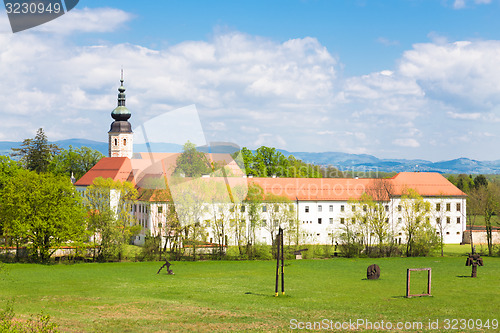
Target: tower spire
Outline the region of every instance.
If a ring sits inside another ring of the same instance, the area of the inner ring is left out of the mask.
[[[114,120],[108,133],[109,137],[109,157],[127,157],[132,158],[132,145],[133,137],[131,125],[127,120],[131,117],[131,113],[125,105],[126,98],[123,75],[123,69],[121,69],[120,84],[118,91],[117,107],[111,112],[111,115]]]

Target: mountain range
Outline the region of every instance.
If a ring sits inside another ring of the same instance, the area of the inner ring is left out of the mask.
[[[488,161],[480,161],[464,158],[435,162],[419,159],[410,160],[406,159],[380,159],[372,155],[364,154],[353,154],[338,152],[324,152],[320,153],[306,152],[291,152],[279,149],[286,156],[292,155],[296,158],[305,162],[325,166],[330,165],[341,170],[392,172],[414,171],[446,173],[458,174],[462,173],[467,174],[500,174],[500,160]],[[85,146],[95,149],[107,156],[108,152],[108,143],[83,139],[70,139],[52,142],[66,149],[70,146],[77,148]],[[236,149],[235,145],[217,143],[209,148],[205,146],[198,149],[206,152],[233,153]],[[182,152],[182,145],[175,144],[151,143],[149,148],[154,151],[171,152]],[[22,142],[18,142],[0,141],[0,155],[7,155],[11,152],[11,148],[17,148],[21,146]],[[134,145],[134,151],[148,151],[148,147],[144,144]]]

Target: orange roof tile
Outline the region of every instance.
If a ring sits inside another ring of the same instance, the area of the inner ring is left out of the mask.
[[[384,193],[390,192],[392,196],[401,196],[407,189],[413,189],[423,196],[467,196],[440,174],[423,172],[402,172],[389,179],[358,179],[336,178],[251,178],[231,177],[226,179],[233,188],[236,183],[239,187],[245,182],[257,184],[262,187],[266,195],[272,194],[279,196],[284,196],[291,200],[312,201],[347,201],[351,199],[359,199],[363,193],[373,194],[378,193],[378,197],[383,200],[389,199]],[[145,189],[158,190],[165,189],[165,177],[170,177],[178,154],[158,155],[152,160],[143,155],[143,159],[129,159],[125,157],[103,158],[88,172],[74,184],[78,186],[89,186],[95,178],[100,177],[123,181],[131,181],[139,189]],[[141,193],[146,200],[158,200],[159,193],[151,192]],[[379,190],[383,186],[385,190]],[[217,179],[209,178],[213,181]]]
[[[467,195],[456,187],[440,174],[420,172],[421,173],[404,172],[398,174],[392,178],[380,180],[376,179],[357,179],[335,178],[249,178],[249,182],[257,184],[263,188],[265,194],[271,194],[279,196],[284,196],[291,200],[312,201],[347,201],[351,199],[359,199],[364,192],[373,195],[377,192],[382,194],[377,195],[382,199],[389,199],[382,193],[390,192],[392,196],[402,196],[406,190],[413,189],[423,196],[465,196]],[[381,190],[382,183],[386,190]]]
[[[391,185],[394,195],[402,195],[409,188],[416,190],[421,196],[466,196],[466,194],[455,186],[439,173],[425,172],[401,172],[396,175],[389,180],[388,180]]]
[[[75,183],[75,186],[87,186],[91,185],[94,179],[99,177],[106,178],[111,178],[116,181],[116,180],[125,181],[130,179],[130,175],[132,171],[130,159],[126,157],[104,157],[91,169]]]

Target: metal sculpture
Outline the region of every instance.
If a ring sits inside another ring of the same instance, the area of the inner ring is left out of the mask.
[[[307,251],[308,251],[307,247],[306,249],[302,249],[294,251],[293,253],[296,257],[296,259],[302,259],[302,252]]]
[[[408,298],[416,296],[431,296],[431,278],[432,272],[431,268],[410,268],[412,269],[407,269],[407,276],[406,293],[406,297]],[[426,293],[418,294],[411,294],[410,292],[410,288],[411,272],[414,271],[427,271],[427,291]]]
[[[380,268],[377,264],[373,264],[367,267],[367,279],[371,279],[375,280],[379,278],[380,276],[381,271]]]
[[[285,294],[284,285],[284,259],[283,236],[283,230],[280,226],[276,240],[276,245],[277,249],[276,254],[277,261],[276,268],[276,276],[275,293],[275,297],[278,297],[279,276],[281,273],[281,290],[283,295]]]
[[[170,269],[171,264],[166,260],[162,267],[161,266],[157,273],[158,274],[159,274],[161,270],[165,267],[167,267],[167,274],[170,275],[174,275],[174,272],[171,270]]]
[[[469,256],[466,261],[466,266],[472,266],[472,270],[471,277],[473,278],[477,277],[477,266],[483,266],[483,260],[480,256],[479,254],[475,253],[475,249],[474,247],[472,253],[469,254]]]

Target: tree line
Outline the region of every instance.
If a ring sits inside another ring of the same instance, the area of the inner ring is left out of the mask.
[[[85,206],[80,195],[76,192],[69,176],[80,177],[90,169],[103,155],[96,151],[86,147],[62,149],[56,145],[49,143],[43,129],[38,129],[35,138],[24,140],[21,147],[13,149],[13,156],[18,157],[18,161],[14,160],[7,156],[0,156],[0,230],[2,237],[3,249],[7,252],[11,249],[15,249],[15,259],[19,260],[21,250],[26,251],[29,258],[35,261],[46,262],[57,248],[65,244],[70,244],[77,246],[85,241],[87,231]]]
[[[472,228],[476,225],[481,225],[485,227],[488,251],[489,256],[494,255],[493,232],[493,226],[500,226],[500,221],[498,217],[500,216],[500,182],[497,180],[489,181],[485,175],[477,175],[473,177],[472,175],[458,174],[460,175],[449,175],[448,180],[467,194],[467,222],[468,226],[471,231],[471,247],[475,244],[472,235]],[[500,248],[497,253],[500,254]]]

